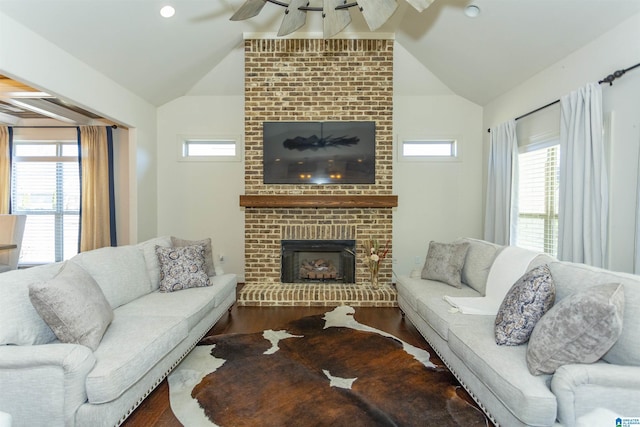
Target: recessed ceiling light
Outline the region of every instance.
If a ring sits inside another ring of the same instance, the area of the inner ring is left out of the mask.
[[[472,4],[465,7],[464,12],[467,17],[473,18],[477,17],[480,13],[480,8],[477,6]]]
[[[160,11],[161,16],[165,18],[169,18],[175,15],[175,9],[171,6],[167,5],[167,6],[162,7]]]

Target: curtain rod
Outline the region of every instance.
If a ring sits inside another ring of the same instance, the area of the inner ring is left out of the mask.
[[[44,125],[42,126],[10,126],[8,127],[17,128],[50,128],[54,129],[59,128],[77,128],[85,125],[79,125],[75,126],[71,125],[67,125],[51,126]],[[113,130],[118,128],[118,126],[114,124],[110,126]]]
[[[636,68],[640,67],[640,62],[628,68],[622,70],[618,70],[607,76],[598,82],[599,84],[608,83],[612,87],[614,80],[621,78],[625,73]],[[560,98],[543,106],[515,118],[516,121],[526,117],[547,108],[560,102]],[[486,131],[490,133],[490,128]]]

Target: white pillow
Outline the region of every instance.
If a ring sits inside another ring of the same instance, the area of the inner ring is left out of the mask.
[[[76,264],[67,262],[56,276],[50,280],[29,285],[29,296],[33,305],[42,318],[51,328],[61,342],[79,344],[89,347],[95,352],[107,328],[113,319],[113,311],[97,283],[88,273]]]

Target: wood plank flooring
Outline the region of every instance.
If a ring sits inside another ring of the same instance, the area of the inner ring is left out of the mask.
[[[208,335],[213,335],[231,333],[250,333],[280,326],[289,321],[308,316],[325,313],[334,307],[263,307],[241,306],[236,305],[209,331]],[[431,353],[431,362],[442,366],[442,361],[438,359],[433,351],[412,324],[403,318],[398,308],[375,307],[357,307],[354,316],[358,322],[371,326],[389,333],[417,347],[425,349]],[[176,419],[170,408],[168,384],[165,379],[123,424],[124,427],[180,427],[181,423]],[[471,402],[471,398],[460,388],[462,396]]]

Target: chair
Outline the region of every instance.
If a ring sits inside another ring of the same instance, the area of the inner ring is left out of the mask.
[[[0,250],[0,273],[17,269],[27,217],[26,215],[10,215],[2,214],[0,217],[0,244],[15,244],[18,246],[14,249]]]

